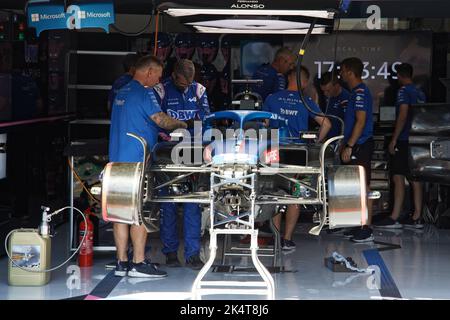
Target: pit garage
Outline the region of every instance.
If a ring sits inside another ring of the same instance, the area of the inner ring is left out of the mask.
[[[450,212],[449,205],[450,163],[450,3],[444,1],[226,0],[222,1],[70,0],[3,0],[0,7],[0,300],[150,300],[185,301],[172,310],[174,315],[196,315],[203,309],[189,308],[189,300],[252,300],[266,315],[261,300],[435,300],[450,299]],[[241,315],[254,315],[242,309]]]

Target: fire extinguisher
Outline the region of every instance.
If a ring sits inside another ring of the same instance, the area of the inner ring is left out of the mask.
[[[91,213],[90,208],[89,208],[84,211],[85,215],[87,224],[87,234],[85,239],[80,248],[79,257],[78,262],[80,267],[89,267],[93,265],[93,245],[94,227],[92,222],[89,217]],[[79,242],[81,242],[83,238],[84,234],[86,230],[86,225],[84,220],[82,220],[79,225]]]

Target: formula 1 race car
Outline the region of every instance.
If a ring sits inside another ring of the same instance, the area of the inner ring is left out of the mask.
[[[256,287],[265,286],[259,293],[273,297],[273,280],[269,272],[260,262],[257,255],[257,234],[254,222],[268,220],[284,206],[295,204],[306,205],[317,205],[321,207],[320,224],[309,231],[316,236],[326,224],[332,228],[364,225],[367,219],[366,188],[365,174],[363,167],[333,165],[335,157],[335,144],[342,136],[335,137],[322,144],[310,143],[306,134],[294,139],[280,137],[279,130],[265,130],[263,123],[268,120],[283,120],[273,113],[261,111],[222,111],[208,115],[205,119],[202,127],[218,129],[203,130],[191,137],[184,131],[182,141],[161,142],[155,145],[149,158],[138,163],[108,163],[104,171],[102,182],[102,214],[104,220],[146,226],[149,232],[158,230],[158,204],[163,202],[182,203],[195,203],[209,207],[210,219],[210,257],[194,283],[193,290],[196,296],[217,291],[209,288],[212,284],[201,280],[213,263],[216,255],[218,234],[251,235],[250,249],[253,262],[264,281],[260,283],[253,283]],[[129,134],[139,140],[146,150],[145,139]],[[227,285],[242,286],[241,282]]]

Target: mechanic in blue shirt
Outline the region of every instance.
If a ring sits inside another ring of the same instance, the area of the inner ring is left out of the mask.
[[[286,89],[286,77],[287,73],[295,67],[295,63],[296,57],[292,52],[292,51],[285,47],[281,47],[276,53],[273,62],[269,65],[270,64],[265,64],[259,67],[255,72],[252,77],[252,79],[259,79],[263,80],[263,85],[253,85],[252,90],[260,95],[264,102],[267,96],[278,91]]]
[[[135,65],[139,57],[137,54],[127,54],[124,58],[123,63],[124,73],[120,77],[115,80],[110,91],[108,95],[108,112],[110,112],[113,104],[114,99],[120,89],[121,88],[132,80],[135,70]]]
[[[156,97],[163,111],[173,118],[183,121],[194,120],[201,120],[210,113],[206,88],[202,85],[193,80],[194,75],[190,74],[196,70],[191,60],[181,59],[175,64],[172,76],[153,88],[156,93]]]
[[[327,99],[325,113],[331,115],[338,117],[343,120],[349,99],[350,95],[349,91],[342,87],[337,77],[337,74],[330,72],[326,72],[321,76],[320,83],[320,87],[323,93]],[[327,139],[337,136],[341,134],[341,123],[336,119],[330,118],[332,124],[332,128],[328,134]]]
[[[373,101],[369,88],[365,85],[361,79],[364,67],[362,61],[358,58],[353,57],[342,60],[341,65],[340,74],[343,81],[351,88],[351,92],[344,119],[344,139],[341,148],[341,159],[344,164],[364,166],[366,177],[367,191],[370,191],[371,167],[371,162],[374,145],[373,138],[373,120],[372,107]],[[353,242],[366,242],[373,241],[373,233],[370,227],[372,215],[372,200],[368,200],[368,219],[365,225],[361,228],[356,228],[344,235],[349,236]]]
[[[194,81],[195,69],[193,62],[187,59],[181,59],[175,64],[172,76],[165,81],[154,88],[158,100],[163,111],[167,113],[172,118],[187,122],[190,129],[194,120],[202,120],[209,112],[208,98],[205,87]],[[183,203],[184,217],[184,255],[187,266],[193,269],[201,269],[203,263],[200,258],[201,212],[199,205],[192,203]],[[179,243],[177,228],[177,220],[176,205],[173,203],[165,203],[160,205],[161,211],[161,239],[163,243],[163,247],[162,251],[166,256],[166,264],[171,267],[176,267],[180,266],[177,254]],[[166,195],[167,189],[161,190],[161,195]]]
[[[331,127],[331,122],[325,117],[319,116],[312,113],[304,107],[303,103],[299,96],[296,77],[298,73],[293,69],[288,74],[288,88],[285,90],[279,91],[268,96],[263,105],[263,110],[277,114],[287,121],[270,120],[269,126],[272,128],[279,127],[277,128],[286,127],[289,137],[295,137],[300,139],[300,133],[309,130],[309,118],[314,119],[321,128],[319,135],[318,142],[322,141],[329,131]],[[322,113],[318,105],[309,96],[305,96],[305,100],[308,102],[308,106],[315,112],[320,114]],[[302,79],[301,77],[302,88],[307,85],[308,81],[306,68],[302,66]]]
[[[403,228],[401,227],[423,228],[423,224],[421,220],[422,204],[422,183],[417,181],[411,181],[410,170],[408,163],[409,135],[412,119],[409,110],[410,106],[414,104],[425,103],[426,99],[425,94],[418,88],[414,84],[412,79],[413,75],[413,67],[409,64],[403,63],[397,67],[397,75],[399,83],[402,87],[398,90],[396,105],[396,123],[392,138],[388,150],[391,155],[390,169],[394,184],[394,204],[391,216],[377,223],[376,226],[387,228]],[[414,212],[410,215],[400,224],[398,221],[402,208],[405,195],[405,176],[412,186],[414,199]]]
[[[120,89],[113,102],[110,133],[109,152],[109,162],[142,162],[144,153],[141,143],[137,140],[127,135],[128,132],[145,138],[149,151],[157,141],[158,128],[169,130],[187,127],[185,123],[169,117],[166,113],[162,112],[153,92],[149,87],[153,87],[158,82],[162,72],[162,63],[155,56],[144,56],[136,64],[136,71],[132,80]],[[114,223],[114,237],[117,250],[116,276],[145,277],[165,277],[167,273],[159,269],[145,258],[145,247],[147,236],[147,232],[144,226],[131,226],[119,223]],[[133,247],[133,261],[128,261],[127,251],[128,247],[128,240],[130,233]]]
[[[308,131],[309,122],[309,118],[314,119],[320,127],[318,142],[322,141],[327,135],[331,127],[331,122],[325,117],[314,114],[305,107],[298,92],[297,79],[297,72],[293,68],[288,74],[288,88],[270,95],[266,99],[263,106],[263,111],[272,112],[285,119],[287,123],[279,121],[276,122],[271,120],[268,127],[275,128],[279,128],[282,126],[287,126],[290,137],[300,138],[301,131]],[[300,213],[300,207],[297,205],[289,205],[287,211],[286,216],[285,231],[281,242],[283,250],[288,250],[295,249],[296,245],[292,240],[292,236]],[[302,67],[301,76],[301,84],[303,90],[308,84],[309,79],[308,77],[309,71],[304,67]],[[306,96],[305,98],[310,108],[318,114],[322,114],[321,110],[310,97]],[[281,224],[281,215],[277,214],[273,219],[274,224],[279,231]]]

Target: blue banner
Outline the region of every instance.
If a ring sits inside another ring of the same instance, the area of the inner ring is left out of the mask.
[[[64,4],[37,4],[29,4],[27,10],[28,27],[32,27],[36,28],[36,32],[39,37],[40,32],[45,30],[64,29],[66,28],[66,23],[67,19],[65,13]]]
[[[114,23],[114,8],[113,3],[90,3],[88,4],[70,5],[67,9],[66,13],[67,19],[67,28],[70,29],[95,28],[101,28],[108,32],[109,32],[109,25]]]
[[[28,26],[36,29],[37,37],[44,30],[66,29],[101,28],[109,33],[109,25],[115,22],[114,6],[112,2],[105,2],[107,3],[71,4],[66,11],[63,4],[33,3],[29,3],[27,10]]]

